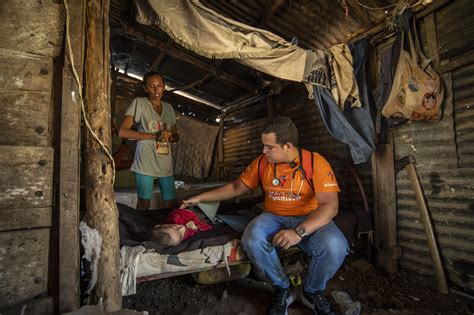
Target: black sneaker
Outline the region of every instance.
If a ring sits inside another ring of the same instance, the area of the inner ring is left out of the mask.
[[[274,287],[275,293],[275,297],[270,306],[268,310],[269,315],[288,315],[288,307],[294,302],[296,295],[293,287],[290,284],[290,288],[285,289],[276,286]]]
[[[314,310],[314,314],[319,315],[335,315],[335,314],[330,303],[324,296],[321,292],[317,292],[312,295],[307,293],[303,291],[303,293],[301,297],[303,304],[310,308]]]

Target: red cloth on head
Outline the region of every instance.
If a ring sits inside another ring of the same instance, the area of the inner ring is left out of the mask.
[[[167,218],[163,222],[163,224],[177,224],[184,225],[191,221],[195,223],[199,230],[195,230],[187,229],[183,238],[183,240],[188,239],[202,231],[212,230],[212,226],[201,220],[192,210],[178,208],[171,211]]]

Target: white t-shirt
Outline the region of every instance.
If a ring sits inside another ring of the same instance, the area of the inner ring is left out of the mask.
[[[173,175],[173,164],[171,150],[171,145],[169,154],[165,155],[158,154],[156,148],[156,140],[138,140],[136,148],[134,161],[131,167],[132,171],[140,174],[157,177],[164,177]],[[138,131],[149,133],[156,133],[163,128],[161,123],[176,125],[176,118],[174,110],[170,104],[162,101],[162,115],[158,114],[149,100],[145,97],[140,97],[134,99],[125,114],[134,117],[134,121],[140,123]]]

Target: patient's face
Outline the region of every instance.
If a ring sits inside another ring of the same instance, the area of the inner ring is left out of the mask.
[[[176,224],[162,224],[164,225],[160,225],[160,230],[169,235],[171,240],[170,242],[170,246],[175,246],[180,244],[183,240],[186,231],[186,227],[184,225]]]

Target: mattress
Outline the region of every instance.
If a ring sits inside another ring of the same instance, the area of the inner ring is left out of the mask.
[[[137,266],[137,281],[140,282],[175,276],[181,274],[191,273],[216,268],[223,267],[245,261],[247,261],[247,257],[242,249],[238,240],[228,241],[225,245],[210,246],[200,249],[184,252],[177,254],[160,254],[153,250],[147,250],[140,255]]]

